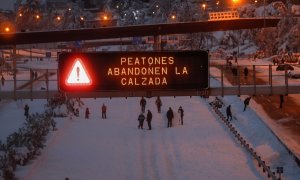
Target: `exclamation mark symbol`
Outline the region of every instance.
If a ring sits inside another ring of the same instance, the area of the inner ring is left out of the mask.
[[[79,81],[79,77],[80,69],[79,67],[76,68],[77,74],[77,81]]]

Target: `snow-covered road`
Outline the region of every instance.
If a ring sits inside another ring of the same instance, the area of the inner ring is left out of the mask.
[[[146,110],[150,109],[153,114],[152,131],[148,131],[146,122],[143,131],[137,128],[138,123],[137,118],[140,111],[139,98],[93,99],[84,99],[85,106],[80,109],[80,117],[71,119],[57,119],[58,129],[49,138],[47,145],[40,156],[29,165],[24,167],[18,167],[16,173],[19,178],[27,180],[42,179],[63,179],[67,177],[71,179],[157,179],[171,180],[178,179],[264,179],[256,168],[256,164],[252,159],[232,138],[225,128],[218,122],[207,108],[204,100],[198,97],[162,97],[163,106],[161,114],[157,113],[155,105],[155,98],[147,99]],[[175,113],[174,128],[167,128],[165,113],[170,106]],[[180,105],[185,109],[184,126],[179,125],[177,111]],[[108,106],[108,119],[100,119],[100,108],[103,102]],[[83,116],[85,107],[89,107],[91,112],[91,119],[84,119]]]

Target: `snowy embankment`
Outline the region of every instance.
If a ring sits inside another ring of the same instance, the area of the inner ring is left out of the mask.
[[[150,109],[153,114],[152,131],[148,131],[145,122],[143,131],[138,129],[137,117],[140,110],[138,98],[91,99],[84,99],[85,106],[80,109],[80,117],[57,119],[58,125],[58,131],[54,132],[49,139],[47,147],[39,157],[30,165],[18,168],[15,174],[22,179],[62,179],[66,177],[73,179],[193,179],[263,179],[257,170],[251,157],[234,142],[228,133],[209,111],[204,100],[198,97],[179,97],[175,98],[167,97],[162,97],[163,106],[162,113],[158,114],[154,104],[155,98],[147,99],[146,110]],[[175,128],[166,128],[166,119],[165,115],[168,107],[172,107],[176,115],[174,121]],[[179,126],[177,110],[180,105],[185,109],[184,126]],[[100,108],[103,102],[108,105],[108,119],[100,119]],[[91,112],[91,119],[84,119],[83,116],[85,107],[89,107]]]

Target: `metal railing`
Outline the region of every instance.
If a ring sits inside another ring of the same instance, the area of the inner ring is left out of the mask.
[[[279,71],[276,70],[277,66],[269,65],[244,65],[238,66],[218,65],[210,64],[210,74],[209,79],[210,87],[206,89],[169,90],[147,90],[129,91],[131,90],[88,92],[77,92],[67,93],[65,94],[71,97],[89,97],[93,98],[100,97],[128,97],[151,96],[211,96],[240,95],[258,95],[262,94],[266,95],[291,94],[300,94],[300,79],[296,79],[298,74],[289,75],[289,71],[286,69]],[[19,69],[15,71],[3,69],[1,69],[0,74],[3,74],[5,78],[4,82],[0,84],[0,99],[42,99],[51,97],[59,92],[58,84],[57,69]],[[246,66],[249,72],[246,76],[243,71]],[[293,65],[296,72],[300,65]]]

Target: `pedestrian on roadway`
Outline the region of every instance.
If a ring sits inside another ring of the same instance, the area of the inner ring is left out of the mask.
[[[280,98],[280,108],[284,107],[283,106],[284,101],[284,97],[281,93]]]
[[[143,123],[145,119],[145,117],[143,113],[141,112],[139,116],[138,115],[139,126],[138,124],[138,129],[143,129]]]
[[[168,123],[167,128],[171,127],[170,128],[173,126],[172,125],[172,120],[174,116],[173,109],[172,111],[171,107],[169,107],[169,110],[168,110],[166,115],[168,120]]]
[[[152,118],[152,114],[150,110],[149,109],[147,115],[146,120],[148,124],[148,130],[151,130],[152,128],[151,124]]]
[[[142,99],[140,101],[141,110],[144,114],[145,111],[146,101],[143,96]]]
[[[2,86],[4,86],[5,80],[2,74],[1,81]]]
[[[158,96],[155,103],[157,107],[158,111],[158,113],[161,113],[161,109],[162,103],[160,97]]]
[[[180,116],[180,124],[183,125],[183,121],[184,111],[181,105],[178,110],[178,112]]]
[[[88,119],[89,119],[89,117],[90,113],[89,108],[86,108],[85,114],[85,118]]]
[[[247,67],[245,67],[243,73],[244,71],[244,76],[246,80],[248,76],[248,72],[249,72]]]
[[[106,114],[107,108],[105,104],[103,103],[101,110],[102,108],[102,119],[106,119]]]
[[[231,105],[227,106],[226,110],[227,120],[229,120],[229,117],[231,121],[232,119],[232,114],[231,109]]]
[[[245,111],[247,106],[248,106],[251,99],[250,95],[249,97],[247,97],[244,101],[244,111]]]
[[[24,108],[24,114],[27,119],[28,119],[29,115],[29,106],[26,104]]]

